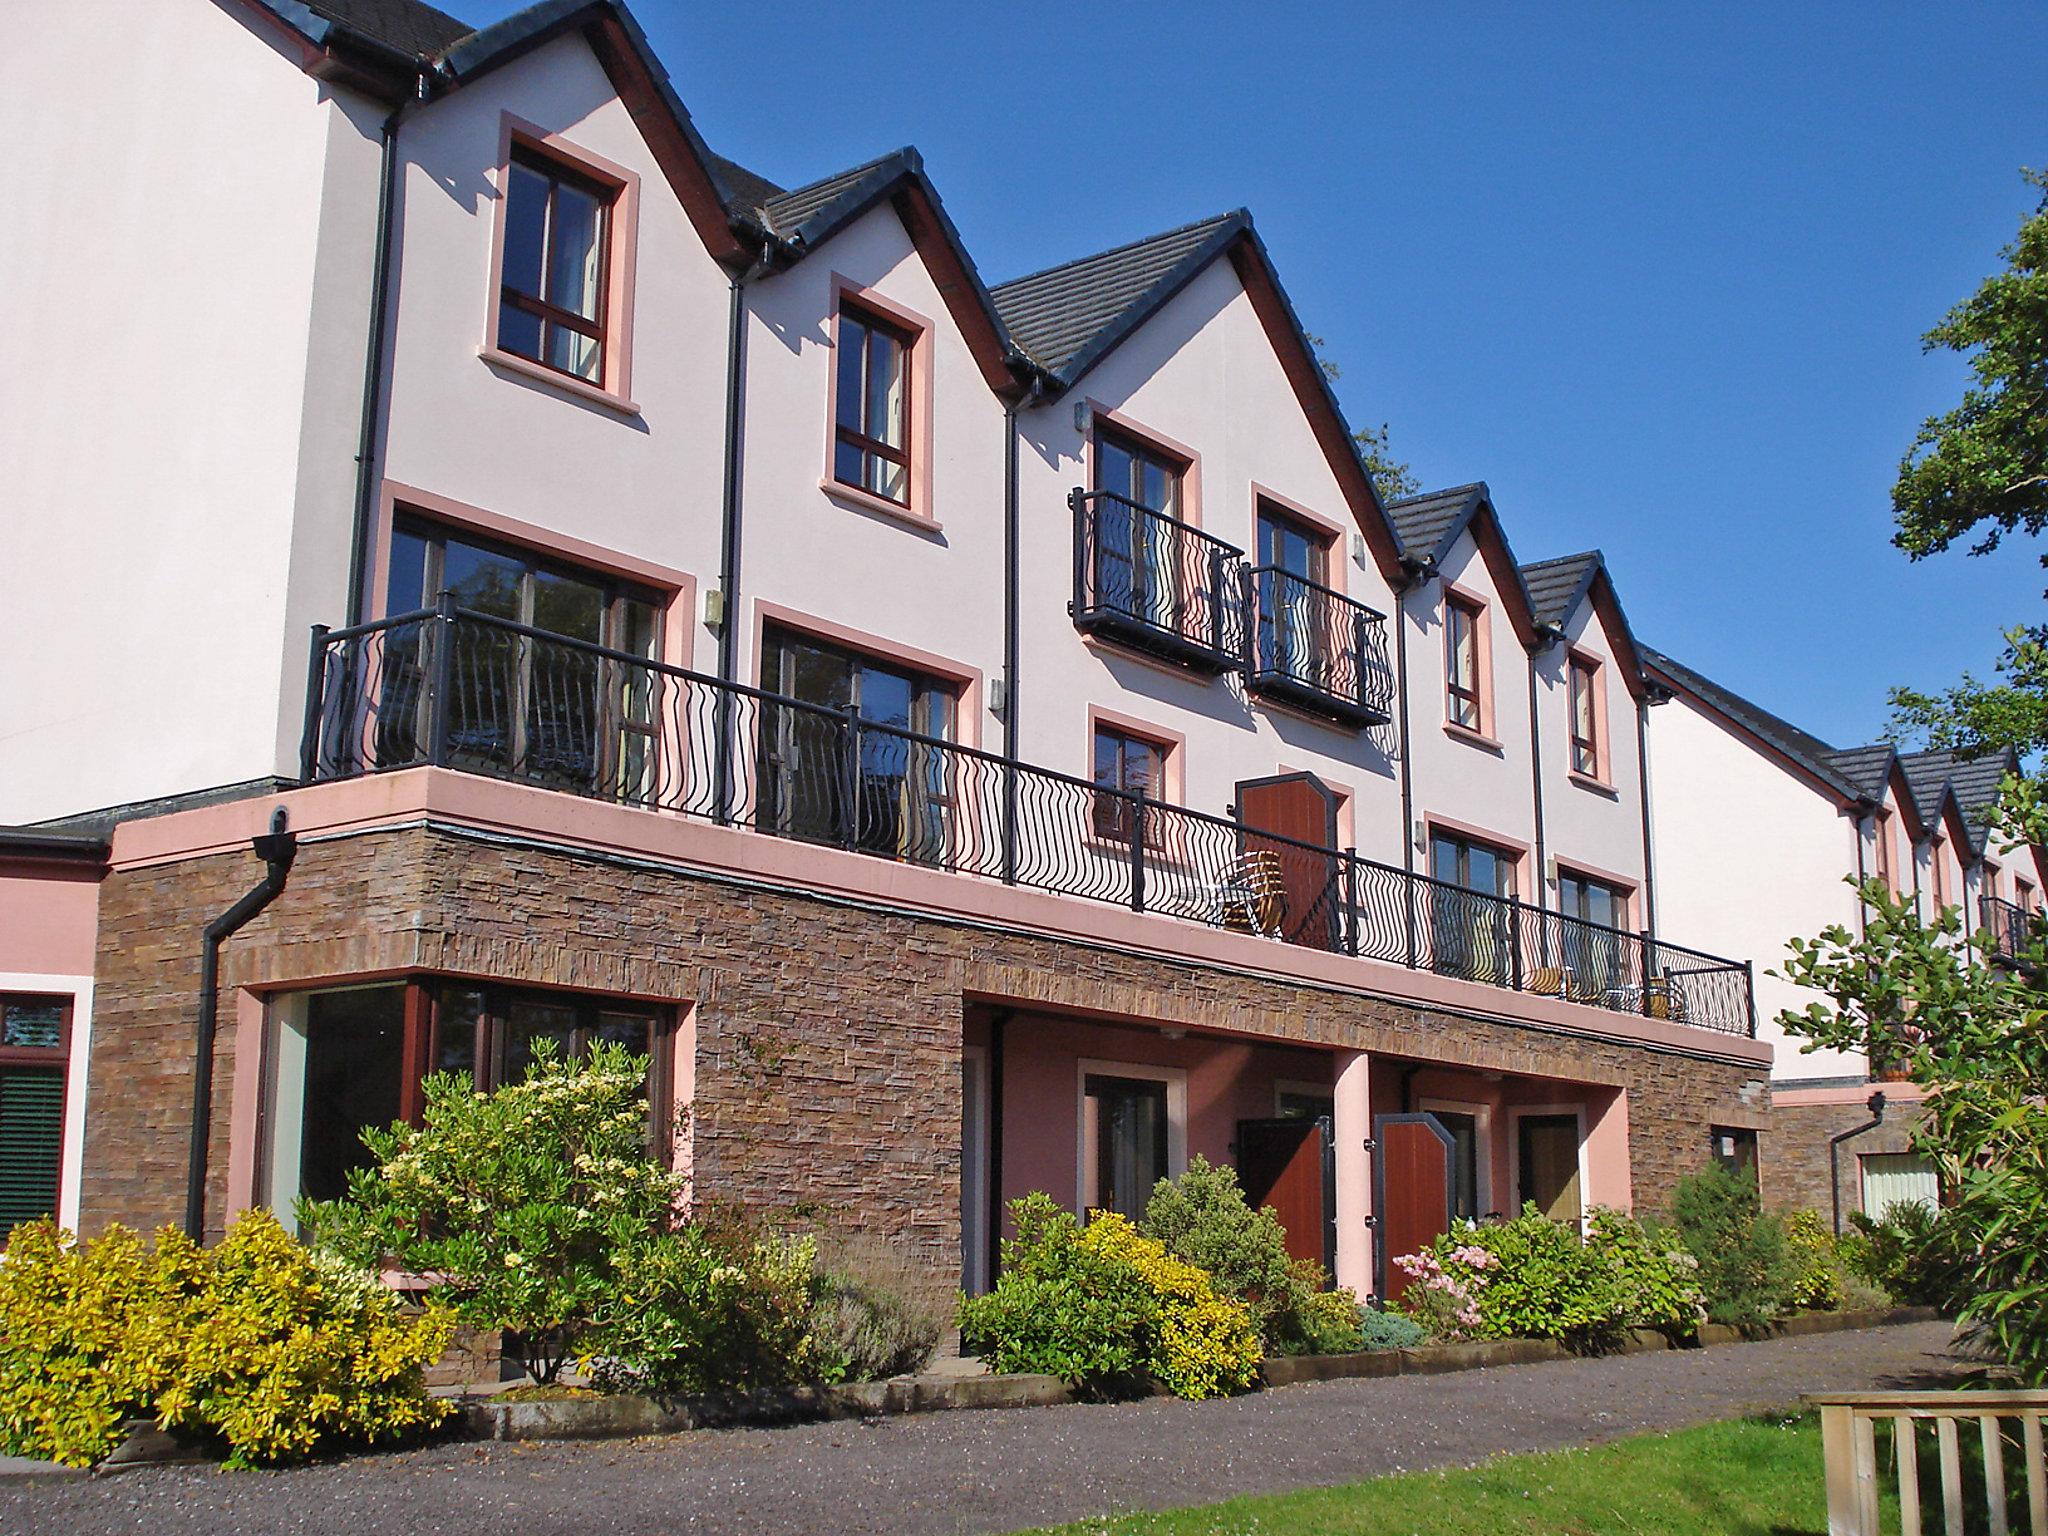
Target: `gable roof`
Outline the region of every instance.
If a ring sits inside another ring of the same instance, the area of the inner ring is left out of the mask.
[[[1241,208],[1002,283],[990,290],[998,310],[1024,351],[1068,386],[1191,280],[1237,233],[1250,227],[1249,214]]]
[[[1598,551],[1591,551],[1528,564],[1521,567],[1536,622],[1544,628],[1560,629],[1577,609],[1605,563]]]
[[[1516,634],[1526,648],[1538,643],[1538,626],[1523,570],[1513,553],[1485,482],[1476,483],[1425,493],[1388,504],[1389,519],[1401,541],[1403,566],[1408,570],[1433,574],[1461,536],[1470,531],[1495,583]]]
[[[1691,697],[1775,755],[1846,809],[1868,806],[1866,794],[1834,764],[1836,748],[1650,646],[1638,643],[1638,653],[1651,678]]]
[[[1972,757],[1949,750],[1933,750],[1901,755],[1900,761],[1916,799],[1922,800],[1922,818],[1931,825],[1936,817],[1939,798],[1945,793],[1953,798],[1972,857],[1983,857],[1991,834],[1990,818],[1997,805],[2002,778],[2018,768],[2017,755],[2010,747]]]
[[[420,0],[299,0],[303,8],[316,16],[402,52],[421,58],[437,54],[476,29]]]
[[[1895,756],[1895,749],[1888,742],[1837,750],[1827,754],[1827,761],[1851,784],[1869,799],[1876,801],[1882,798]]]

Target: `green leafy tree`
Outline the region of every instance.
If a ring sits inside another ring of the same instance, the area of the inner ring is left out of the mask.
[[[506,1348],[538,1382],[551,1382],[618,1287],[620,1256],[639,1252],[650,1235],[673,1227],[681,1180],[650,1156],[646,1143],[645,1060],[616,1045],[597,1044],[582,1060],[565,1061],[541,1040],[524,1081],[478,1095],[467,1076],[447,1072],[426,1078],[422,1123],[363,1132],[373,1161],[352,1175],[348,1195],[336,1202],[307,1204],[300,1216],[323,1244],[366,1266],[388,1263],[434,1280],[436,1293],[470,1327],[509,1329]]]
[[[1923,337],[1925,350],[1954,352],[1968,359],[1974,379],[1956,408],[1925,420],[1902,462],[1893,493],[1896,544],[1917,561],[1971,537],[1970,553],[1989,553],[2010,533],[2039,534],[2048,523],[2048,170],[2022,173],[2044,196],[2002,254],[2005,265]],[[2048,625],[2010,628],[1992,681],[1968,675],[1942,691],[1893,690],[1894,732],[1967,753],[2011,746],[2026,759],[2048,747]],[[2042,781],[2009,786],[2007,825],[2029,841],[2048,831]]]
[[[1406,462],[1394,458],[1390,446],[1390,427],[1384,421],[1379,427],[1358,429],[1351,434],[1383,500],[1391,501],[1418,494],[1424,487]],[[1324,344],[1322,337],[1310,335],[1308,339],[1315,353],[1317,363],[1332,382],[1341,377],[1341,366],[1322,352]]]
[[[1943,1222],[1961,1276],[1962,1318],[1988,1347],[2032,1386],[2048,1385],[2048,1001],[2042,977],[2048,974],[2048,931],[2034,918],[2012,963],[1986,964],[1976,957],[1992,952],[1988,933],[1966,948],[1959,912],[1951,907],[1927,921],[1875,881],[1860,888],[1866,916],[1861,936],[1835,925],[1811,940],[1794,940],[1783,977],[1826,998],[1778,1017],[1782,1028],[1821,1047],[1859,1051],[1903,1070],[1926,1091],[1925,1112],[1914,1133],[1915,1144],[1935,1165],[1949,1203]]]

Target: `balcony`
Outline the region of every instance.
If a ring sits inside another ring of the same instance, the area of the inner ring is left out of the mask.
[[[1386,652],[1385,616],[1327,587],[1274,566],[1260,566],[1248,573],[1252,600],[1246,682],[1252,692],[1359,728],[1383,724],[1390,720],[1395,683]]]
[[[829,709],[453,607],[443,606],[338,631],[315,628],[300,772],[308,783],[434,765],[997,881],[1581,1005],[1746,1037],[1755,1031],[1749,966],[1432,880],[1342,849],[1317,845]]]
[[[2030,941],[2032,913],[2013,902],[1997,897],[1985,896],[1980,899],[1981,929],[1991,936],[1986,958],[2007,963],[2017,963]]]
[[[1213,676],[1241,666],[1243,615],[1243,552],[1183,522],[1108,491],[1075,491],[1068,496],[1075,523],[1073,621],[1081,632],[1110,639]]]

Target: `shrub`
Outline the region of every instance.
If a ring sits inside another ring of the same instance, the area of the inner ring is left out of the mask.
[[[931,1361],[947,1319],[934,1303],[927,1284],[899,1256],[875,1243],[841,1240],[832,1244],[825,1263],[815,1327],[827,1349],[844,1362],[845,1380],[874,1380],[921,1371]]]
[[[1790,1213],[1784,1219],[1785,1233],[1794,1268],[1790,1299],[1794,1308],[1830,1311],[1843,1305],[1845,1272],[1834,1236],[1817,1212],[1803,1210]]]
[[[1799,1271],[1781,1219],[1762,1211],[1755,1182],[1716,1164],[1679,1180],[1674,1199],[1674,1218],[1689,1250],[1698,1258],[1710,1320],[1743,1328],[1762,1328],[1786,1311],[1792,1303]]]
[[[1616,1302],[1623,1326],[1652,1329],[1678,1340],[1695,1336],[1706,1311],[1699,1261],[1688,1249],[1678,1232],[1657,1222],[1640,1220],[1610,1208],[1595,1208],[1588,1221],[1587,1247],[1608,1264],[1616,1287]]]
[[[1398,1311],[1383,1310],[1377,1307],[1361,1307],[1359,1318],[1359,1349],[1368,1351],[1413,1348],[1425,1342],[1429,1336],[1426,1330],[1412,1318]]]
[[[1212,1165],[1197,1155],[1180,1177],[1156,1184],[1139,1229],[1179,1258],[1206,1272],[1216,1289],[1245,1303],[1268,1353],[1300,1354],[1349,1352],[1356,1349],[1355,1298],[1328,1290],[1328,1277],[1319,1263],[1293,1259],[1287,1251],[1285,1231],[1272,1207],[1251,1208],[1231,1167]]]
[[[824,1291],[814,1266],[815,1244],[811,1239],[770,1238],[694,1224],[634,1238],[610,1255],[615,1289],[594,1308],[584,1335],[585,1363],[595,1383],[608,1390],[670,1395],[782,1389],[841,1378],[845,1362],[812,1325]]]
[[[543,1039],[525,1079],[486,1095],[474,1092],[469,1078],[448,1072],[427,1077],[422,1123],[363,1132],[373,1162],[351,1176],[348,1196],[301,1212],[320,1243],[369,1268],[387,1261],[435,1280],[436,1294],[472,1327],[509,1329],[505,1347],[539,1383],[551,1382],[620,1283],[614,1256],[632,1252],[635,1261],[659,1267],[665,1260],[641,1250],[642,1241],[671,1224],[681,1183],[649,1154],[645,1141],[644,1059],[602,1043],[581,1060],[563,1061]]]
[[[1840,1240],[1839,1250],[1844,1263],[1854,1277],[1875,1286],[1901,1305],[1933,1306],[1953,1315],[1969,1300],[1968,1275],[1974,1252],[1960,1222],[1947,1211],[1937,1212],[1919,1201],[1895,1203],[1876,1220],[1859,1211],[1848,1215],[1852,1231]]]
[[[112,1452],[129,1417],[152,1416],[164,1427],[223,1439],[231,1466],[302,1459],[326,1443],[386,1441],[438,1423],[449,1407],[425,1393],[422,1370],[444,1350],[451,1329],[443,1313],[411,1316],[375,1276],[298,1245],[265,1211],[241,1216],[211,1252],[166,1228],[149,1251],[138,1235],[116,1225],[93,1244],[80,1243],[46,1220],[16,1228],[0,1268],[0,1449],[85,1466]]]
[[[1131,1391],[1149,1377],[1180,1397],[1216,1396],[1252,1383],[1261,1356],[1258,1338],[1245,1304],[1218,1293],[1202,1270],[1173,1255],[1114,1213],[1096,1212],[1086,1229],[1042,1193],[1012,1202],[1011,1215],[1017,1236],[1004,1242],[1002,1275],[992,1292],[962,1302],[961,1327],[993,1371],[1045,1371],[1094,1396]]]

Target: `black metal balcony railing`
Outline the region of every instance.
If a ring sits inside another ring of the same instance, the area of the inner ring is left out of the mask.
[[[1385,616],[1325,586],[1275,566],[1259,566],[1249,573],[1252,645],[1247,660],[1246,681],[1251,690],[1359,725],[1379,725],[1390,720],[1395,680],[1386,653]]]
[[[2031,913],[2017,904],[2002,898],[1987,896],[1980,898],[1981,927],[1991,935],[1990,958],[2009,961],[2017,959],[2028,944]]]
[[[1218,674],[1240,667],[1243,648],[1243,551],[1175,518],[1111,492],[1075,490],[1068,498],[1075,522],[1074,623],[1083,633],[1100,633],[1201,671]]]
[[[457,610],[444,606],[314,636],[300,771],[309,782],[433,764],[893,858],[1537,994],[1741,1035],[1755,1032],[1749,967],[1639,935],[1583,923],[1505,898],[1461,889],[1338,849],[1316,846],[999,756],[480,614]]]

